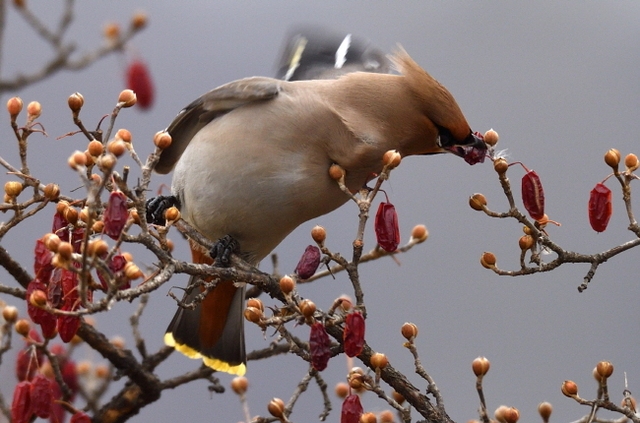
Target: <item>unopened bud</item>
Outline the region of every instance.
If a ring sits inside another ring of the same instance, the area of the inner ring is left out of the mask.
[[[640,163],[637,156],[635,154],[631,153],[625,157],[625,165],[627,169],[628,172],[632,172],[638,169]]]
[[[160,131],[155,134],[153,141],[156,146],[158,148],[163,150],[167,148],[171,145],[172,141],[171,135],[168,132],[164,131]]]
[[[490,146],[495,146],[497,143],[499,139],[499,135],[498,134],[495,130],[491,129],[487,131],[486,131],[483,138],[485,143]]]
[[[614,370],[614,368],[611,362],[607,361],[602,361],[597,364],[596,369],[597,374],[599,375],[602,380],[609,378],[612,374]]]
[[[143,28],[147,25],[147,21],[148,19],[147,14],[141,11],[137,11],[133,16],[131,22],[132,27],[137,30],[139,30]]]
[[[279,284],[281,290],[285,295],[289,294],[294,290],[296,285],[294,280],[290,277],[286,275],[280,279]]]
[[[249,298],[247,301],[246,306],[249,307],[253,307],[258,309],[263,312],[264,312],[264,307],[263,303],[260,299],[256,298]]]
[[[401,328],[401,332],[403,336],[406,339],[410,342],[414,342],[412,341],[417,337],[418,333],[418,326],[413,323],[407,322],[406,321]]]
[[[29,103],[27,107],[28,119],[33,120],[38,118],[41,114],[42,109],[41,104],[37,101],[33,101]]]
[[[543,422],[548,422],[553,410],[552,405],[548,402],[541,402],[538,406],[537,410],[539,414],[543,420]]]
[[[489,252],[485,252],[481,257],[481,258],[480,262],[482,266],[488,269],[494,269],[496,264],[496,257],[493,253]]]
[[[469,204],[471,208],[477,211],[481,211],[486,207],[487,203],[486,197],[482,194],[481,193],[477,193],[472,195],[469,199]]]
[[[69,96],[68,101],[68,105],[70,109],[73,113],[77,113],[80,111],[84,104],[84,99],[82,95],[78,92],[75,93]]]
[[[604,160],[607,165],[608,165],[616,172],[618,171],[619,161],[620,163],[621,156],[620,152],[616,149],[612,148],[607,151],[604,156]]]
[[[110,141],[107,145],[107,151],[114,155],[114,156],[119,157],[123,155],[127,150],[127,146],[126,146],[125,142],[119,139],[115,139]]]
[[[349,387],[347,383],[343,382],[340,382],[335,385],[334,391],[336,395],[337,396],[342,399],[344,399],[349,393]]]
[[[500,158],[494,161],[494,169],[497,173],[501,175],[505,173],[508,169],[508,163],[505,158]]]
[[[572,381],[568,380],[564,381],[561,387],[561,391],[565,396],[570,397],[575,397],[578,393],[578,387],[576,383]]]
[[[165,211],[165,219],[170,222],[176,221],[181,218],[180,217],[180,212],[177,207],[173,206],[172,206]]]
[[[19,97],[13,97],[8,100],[7,105],[7,109],[10,115],[12,121],[14,121],[21,111],[22,111],[23,107],[23,102],[21,98]]]
[[[312,228],[311,233],[312,239],[318,244],[323,244],[326,239],[326,230],[321,226],[317,225]]]
[[[400,153],[396,150],[389,150],[383,154],[383,163],[385,166],[389,166],[390,169],[396,168],[401,162],[402,157],[401,157]]]
[[[46,199],[50,201],[54,201],[57,200],[60,194],[60,189],[58,185],[53,183],[49,183],[44,187],[44,191],[43,192]]]
[[[329,171],[329,176],[334,180],[339,180],[344,177],[346,173],[344,169],[340,166],[338,164],[334,164],[330,166]]]
[[[231,382],[231,387],[234,392],[239,395],[245,394],[248,388],[248,380],[246,377],[242,376],[238,376],[234,378],[233,378]]]
[[[21,319],[17,320],[14,326],[16,332],[22,336],[27,337],[29,333],[30,329],[30,322],[26,319]]]
[[[255,307],[247,307],[244,311],[244,315],[245,319],[251,322],[256,324],[260,322],[263,316],[263,312],[259,309]]]
[[[316,310],[316,306],[314,302],[308,299],[305,299],[300,302],[299,307],[300,311],[305,318],[309,318],[313,316]]]
[[[134,91],[130,89],[125,89],[119,94],[118,103],[123,103],[122,106],[126,108],[131,107],[136,104],[137,100],[137,99],[136,95]]]
[[[475,375],[478,377],[486,375],[490,368],[490,361],[486,357],[482,356],[473,360],[472,365],[472,369]]]
[[[123,141],[126,143],[131,143],[132,141],[132,135],[130,131],[126,129],[119,129],[116,134],[115,138]]]
[[[374,368],[384,369],[383,368],[387,366],[389,362],[387,357],[385,354],[381,353],[375,353],[371,356],[370,363]]]
[[[8,305],[3,308],[2,312],[2,316],[5,321],[9,323],[14,323],[17,319],[19,315],[18,310],[15,306]]]
[[[284,415],[285,405],[283,400],[279,398],[274,398],[269,402],[268,406],[268,410],[271,415],[277,418],[282,418]]]
[[[21,182],[15,181],[9,181],[5,183],[4,188],[5,193],[7,196],[15,198],[16,197],[22,192],[23,186]]]
[[[87,158],[84,152],[77,150],[69,157],[68,162],[69,165],[72,169],[76,170],[80,168],[85,166],[87,163]]]
[[[420,224],[415,226],[414,226],[411,233],[411,240],[418,242],[416,243],[421,243],[427,240],[429,235],[429,233],[425,225]]]

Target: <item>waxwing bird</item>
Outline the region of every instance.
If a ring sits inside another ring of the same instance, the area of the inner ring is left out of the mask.
[[[237,254],[256,267],[288,234],[305,221],[330,212],[349,200],[327,173],[330,166],[336,163],[346,170],[346,185],[353,191],[362,187],[373,175],[381,172],[383,153],[395,149],[403,156],[452,152],[473,164],[484,159],[486,147],[481,138],[473,133],[453,96],[401,49],[390,58],[399,75],[389,75],[387,57],[351,36],[339,38],[302,34],[285,48],[279,74],[282,79],[255,77],[230,82],[203,95],[184,109],[167,128],[174,142],[163,151],[155,170],[163,174],[174,168],[172,192],[185,220],[212,241],[230,236],[237,244]],[[245,352],[243,328],[244,287],[234,285],[234,281],[219,281],[217,285],[195,309],[179,308],[165,333],[165,342],[191,358],[202,358],[205,364],[217,370],[239,375],[245,372]],[[193,262],[212,262],[211,257],[192,243]],[[189,303],[202,289],[192,289],[196,280],[192,277],[184,300]]]

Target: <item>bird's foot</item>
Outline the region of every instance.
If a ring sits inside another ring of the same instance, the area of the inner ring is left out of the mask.
[[[159,225],[165,225],[165,211],[172,206],[180,207],[180,203],[177,197],[172,195],[168,196],[161,195],[156,197],[148,199],[146,203],[146,218],[148,223]]]
[[[216,264],[222,266],[226,267],[230,265],[231,258],[231,254],[238,250],[239,244],[237,240],[230,235],[226,235],[215,242],[209,253],[212,259],[214,259]]]

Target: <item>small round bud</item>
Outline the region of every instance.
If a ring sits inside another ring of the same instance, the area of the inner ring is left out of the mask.
[[[110,342],[115,348],[120,349],[124,349],[126,344],[124,338],[123,338],[119,336],[114,336],[110,341]]]
[[[17,320],[14,326],[16,332],[22,336],[27,337],[29,333],[30,329],[30,324],[29,320],[25,319],[20,319],[18,320]]]
[[[107,144],[107,151],[117,157],[121,156],[127,151],[127,147],[125,142],[121,140],[117,139],[114,139]]]
[[[242,376],[238,376],[234,378],[233,378],[231,382],[231,387],[234,392],[239,395],[245,394],[248,388],[248,380],[246,377]]]
[[[50,201],[54,201],[57,200],[60,194],[60,189],[58,185],[54,183],[48,183],[44,188],[43,192],[46,199]]]
[[[57,252],[60,257],[65,260],[69,260],[71,258],[73,251],[73,246],[68,242],[60,242],[58,245]]]
[[[620,152],[616,149],[611,148],[607,151],[604,156],[604,160],[606,164],[612,168],[614,172],[617,172],[621,156]]]
[[[519,416],[519,412],[517,408],[500,405],[496,410],[494,414],[496,420],[501,423],[517,423]]]
[[[486,357],[482,356],[478,357],[472,361],[472,369],[475,375],[479,377],[486,375],[490,368],[490,361]]]
[[[480,262],[482,266],[488,269],[494,269],[496,264],[496,257],[493,253],[489,252],[485,252],[481,257],[481,258]]]
[[[521,250],[525,251],[530,249],[533,245],[534,241],[533,242],[533,237],[529,235],[523,235],[519,240],[519,246]]]
[[[92,156],[97,157],[101,155],[104,151],[104,147],[103,143],[97,140],[91,140],[88,145],[87,150]]]
[[[180,217],[180,212],[177,207],[173,206],[172,206],[165,211],[165,218],[166,220],[171,222],[176,221],[181,218]]]
[[[126,143],[131,143],[132,141],[132,135],[129,130],[122,128],[124,129],[119,129],[116,134],[115,138],[123,141]]]
[[[42,239],[43,242],[45,246],[49,251],[54,252],[58,252],[59,247],[62,241],[61,240],[58,235],[57,235],[53,233],[49,233],[45,235],[44,235]]]
[[[129,212],[129,216],[134,223],[138,225],[140,224],[140,217],[137,210],[135,209],[131,209]]]
[[[165,131],[160,131],[155,134],[153,141],[156,146],[158,148],[163,150],[167,148],[171,145],[172,141],[171,135]]]
[[[396,150],[389,150],[383,154],[383,163],[385,166],[389,166],[390,169],[396,168],[401,162],[402,157],[401,157],[400,153]]]
[[[544,422],[548,422],[553,410],[552,405],[548,402],[541,402],[538,406],[537,410]]]
[[[280,279],[279,284],[281,291],[286,295],[291,293],[295,288],[296,284],[294,280],[290,277],[290,276],[286,275]]]
[[[247,301],[246,306],[249,307],[253,307],[258,309],[263,312],[264,312],[264,307],[263,303],[260,299],[256,298],[249,298]]]
[[[69,166],[73,169],[76,170],[81,167],[84,167],[87,163],[87,158],[84,152],[77,150],[69,157],[68,162]]]
[[[142,272],[137,265],[131,262],[129,262],[125,265],[124,269],[124,273],[127,278],[131,280],[134,280],[140,278],[144,276]]]
[[[87,249],[87,254],[92,257],[104,257],[108,253],[109,249],[107,242],[100,238],[89,241]]]
[[[635,154],[631,153],[625,157],[625,165],[627,169],[627,171],[632,172],[636,170],[637,170],[640,165],[638,158]]]
[[[71,207],[70,206],[68,202],[64,200],[60,201],[56,204],[56,212],[59,214],[64,215],[65,212],[67,208]]]
[[[263,317],[263,312],[259,309],[255,307],[247,307],[244,311],[244,316],[246,320],[256,324],[260,322]]]
[[[401,330],[402,336],[410,342],[414,342],[412,341],[417,337],[418,333],[418,328],[416,324],[409,322],[405,322],[401,328]]]
[[[621,407],[630,409],[635,412],[638,410],[637,405],[637,403],[634,397],[630,395],[626,396],[621,400]]]
[[[340,308],[343,312],[348,313],[351,309],[353,307],[353,303],[351,298],[347,295],[343,294],[335,301],[339,302],[339,306]]]
[[[10,114],[11,120],[15,120],[15,119],[23,109],[23,102],[21,98],[19,97],[13,97],[8,100],[7,105],[7,110]]]
[[[385,354],[381,353],[375,353],[371,356],[370,363],[374,368],[384,369],[387,366],[389,362],[387,357]]]
[[[104,229],[104,222],[101,220],[97,220],[99,221],[94,222],[92,226],[92,231],[95,233],[102,233]]]
[[[130,89],[125,89],[119,94],[118,103],[123,103],[122,106],[126,108],[131,107],[136,104],[137,100],[137,99],[136,95],[134,91]]]
[[[505,173],[508,169],[508,163],[505,158],[500,158],[494,161],[494,169],[497,173],[501,175]]]
[[[117,161],[117,159],[114,155],[110,153],[107,153],[99,157],[96,163],[101,171],[106,172],[104,173],[109,172],[114,168]]]
[[[523,225],[523,232],[527,235],[531,235],[532,233],[531,228],[525,225],[524,227]]]
[[[334,180],[339,180],[345,176],[346,174],[345,170],[339,165],[338,164],[334,164],[330,166],[329,171],[329,176]]]
[[[9,305],[8,305],[3,308],[2,312],[2,316],[5,321],[9,323],[15,323],[19,315],[17,307]]]
[[[76,373],[80,376],[85,376],[89,375],[90,371],[91,371],[92,367],[91,361],[88,360],[84,360],[79,362],[76,364]]]
[[[101,379],[105,379],[110,378],[110,370],[108,366],[104,364],[99,364],[95,366],[95,374],[96,378]]]
[[[379,422],[382,423],[394,423],[394,413],[390,410],[384,410],[380,412],[379,417]]]
[[[349,372],[347,376],[347,380],[349,385],[352,389],[358,390],[362,390],[364,387],[363,379],[364,371],[361,367],[353,367]]]
[[[349,385],[344,382],[340,382],[335,385],[334,391],[336,395],[337,396],[342,399],[344,399],[349,393]]]
[[[609,378],[612,374],[614,370],[614,368],[611,362],[607,361],[602,361],[597,364],[596,369],[597,374],[599,375],[602,380]]]
[[[283,400],[279,398],[274,398],[269,402],[268,406],[268,410],[271,415],[277,418],[282,418],[284,415],[285,405]]]
[[[67,207],[63,214],[63,215],[66,220],[74,226],[77,222],[79,217],[79,213],[76,209],[72,207]]]
[[[121,254],[123,258],[124,258],[126,262],[133,262],[133,257],[131,253],[129,252],[122,252]]]
[[[415,226],[414,226],[411,233],[411,239],[417,242],[417,243],[421,243],[427,240],[429,235],[429,233],[425,225],[420,224]]]
[[[311,233],[312,238],[316,243],[321,244],[326,240],[326,230],[321,226],[317,225],[312,228]]]
[[[42,109],[41,104],[37,101],[33,101],[28,104],[27,108],[28,118],[32,120],[38,118],[41,114]]]
[[[147,24],[148,19],[147,14],[141,11],[137,11],[133,16],[131,22],[132,27],[137,30],[144,28]]]
[[[4,188],[5,193],[7,196],[15,198],[16,197],[22,192],[23,186],[21,182],[15,181],[9,181],[5,183]]]
[[[495,130],[491,129],[487,131],[486,131],[483,138],[485,143],[490,146],[495,146],[497,143],[499,139],[499,135],[498,134]]]
[[[401,394],[394,390],[393,390],[391,394],[392,394],[392,398],[399,404],[401,405],[404,403],[405,399]]]
[[[80,111],[84,104],[84,99],[82,95],[78,92],[75,93],[69,96],[68,101],[68,105],[70,109],[73,113],[77,113]]]
[[[367,412],[365,413],[364,413],[360,416],[359,423],[376,423],[378,422],[377,418],[375,414],[371,412]]]
[[[313,316],[316,310],[316,306],[314,302],[308,299],[305,299],[300,302],[299,307],[300,311],[305,318],[309,318]]]
[[[110,22],[105,25],[103,31],[104,36],[110,40],[117,40],[120,36],[120,28],[119,24],[114,22]]]
[[[166,246],[168,251],[171,252],[172,252],[174,248],[174,244],[172,240],[170,239],[166,239]]]
[[[487,203],[486,197],[482,194],[481,193],[477,193],[472,195],[469,199],[469,204],[471,208],[477,211],[481,211],[486,207]]]
[[[570,380],[565,380],[562,385],[561,387],[561,391],[565,396],[570,397],[575,397],[578,393],[578,387],[576,383]]]

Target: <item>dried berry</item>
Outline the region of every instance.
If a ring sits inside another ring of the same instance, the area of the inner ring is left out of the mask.
[[[317,322],[311,325],[309,344],[311,358],[311,362],[314,369],[321,371],[325,369],[331,356],[330,345],[331,347],[331,342],[323,324],[319,322]]]
[[[342,405],[341,414],[341,423],[359,423],[361,415],[363,414],[363,408],[361,404],[359,396],[356,394],[351,394],[346,397]]]
[[[375,219],[375,230],[377,241],[381,248],[386,251],[391,252],[396,250],[400,241],[400,235],[398,221],[398,217],[395,208],[391,203],[385,202],[381,202],[377,211]]]
[[[53,257],[53,253],[47,249],[45,244],[41,238],[36,241],[36,245],[34,253],[35,258],[34,265],[34,271],[37,279],[44,281],[47,281],[50,277],[51,273],[53,270],[53,265],[51,264],[51,260]]]
[[[154,87],[148,67],[144,62],[138,59],[135,59],[128,65],[126,74],[127,86],[134,91],[137,97],[137,102],[143,110],[149,109],[152,106],[154,98]]]
[[[589,205],[588,208],[590,225],[596,232],[603,232],[607,226],[612,213],[612,195],[611,190],[602,183],[598,183],[590,193]]]
[[[346,316],[344,330],[343,334],[344,350],[348,357],[354,357],[360,355],[364,345],[365,339],[365,319],[359,311],[354,311]]]
[[[319,248],[310,244],[306,248],[302,256],[295,269],[295,273],[302,279],[307,279],[311,277],[316,271],[320,263],[320,259],[321,255]]]
[[[116,241],[118,239],[127,221],[129,215],[127,205],[127,197],[120,191],[113,191],[110,195],[103,215],[104,227],[104,233]]]
[[[78,329],[80,325],[80,319],[78,316],[66,315],[59,315],[57,321],[57,327],[61,340],[66,343],[70,342],[76,334]],[[66,300],[61,310],[68,311],[74,311],[77,307],[72,303],[67,303]]]
[[[529,169],[522,179],[522,197],[525,208],[533,219],[536,220],[542,219],[544,215],[544,206],[545,201],[543,188],[539,177],[536,172]]]
[[[50,380],[41,374],[37,374],[33,379],[31,383],[31,408],[33,413],[40,418],[48,418],[50,415],[53,402],[53,391]]]
[[[14,390],[13,398],[11,406],[11,418],[13,423],[27,423],[30,421],[32,413],[31,406],[31,397],[30,390],[31,382],[23,381],[17,384]]]

